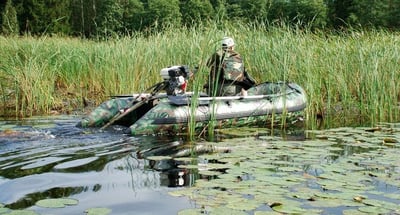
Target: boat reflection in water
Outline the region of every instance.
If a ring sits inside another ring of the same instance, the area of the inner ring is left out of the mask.
[[[186,198],[178,198],[170,196],[168,192],[176,188],[193,184],[196,177],[192,172],[178,168],[178,163],[172,159],[161,162],[148,160],[147,156],[164,155],[176,153],[185,147],[186,141],[179,137],[134,137],[123,135],[117,125],[106,131],[75,128],[77,119],[68,116],[64,118],[48,118],[32,119],[25,121],[0,121],[0,203],[11,210],[24,209],[33,210],[41,214],[82,214],[87,208],[103,207],[111,209],[113,214],[124,214],[129,213],[138,214],[147,213],[158,214],[162,213],[175,214],[182,209],[191,207],[190,201]],[[49,198],[72,198],[78,200],[80,204],[64,208],[42,208],[34,205],[40,200]]]
[[[0,121],[0,203],[11,210],[24,209],[33,210],[41,214],[81,214],[89,208],[104,207],[112,210],[112,214],[176,214],[179,210],[196,207],[187,197],[173,197],[167,193],[181,187],[192,186],[198,178],[212,178],[217,176],[201,175],[200,167],[202,163],[211,162],[199,156],[212,151],[225,152],[230,150],[225,148],[212,148],[204,141],[191,142],[180,136],[143,136],[137,137],[124,134],[123,127],[113,126],[106,130],[102,131],[96,128],[90,129],[82,129],[75,126],[79,119],[69,116],[60,116],[51,118],[40,118],[21,121]],[[61,208],[44,208],[34,205],[40,200],[49,198],[72,198],[78,200],[80,204]]]

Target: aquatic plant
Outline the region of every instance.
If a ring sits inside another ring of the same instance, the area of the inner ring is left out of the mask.
[[[193,67],[199,65],[199,70],[188,89],[200,91],[205,83],[208,70],[203,63],[218,47],[220,38],[226,35],[234,37],[237,42],[236,49],[243,55],[247,69],[258,81],[289,81],[296,82],[305,88],[309,98],[309,103],[306,111],[307,125],[311,128],[318,128],[318,120],[323,119],[322,126],[328,127],[338,123],[342,125],[373,124],[380,121],[398,121],[400,117],[398,103],[400,99],[399,81],[400,77],[400,49],[398,45],[400,38],[398,33],[381,30],[358,30],[342,33],[318,32],[281,26],[265,26],[225,23],[223,28],[213,24],[180,29],[172,28],[161,33],[146,35],[137,34],[132,36],[100,41],[85,40],[74,38],[46,37],[0,37],[1,50],[0,55],[2,62],[0,66],[0,104],[5,116],[28,116],[52,113],[82,111],[85,106],[99,104],[111,95],[141,92],[160,80],[159,71],[166,66],[184,64]]]
[[[260,214],[276,212],[287,214],[318,214],[331,213],[358,214],[362,212],[377,214],[385,214],[398,213],[400,209],[400,197],[398,190],[399,164],[392,160],[397,156],[400,140],[399,131],[399,124],[382,124],[376,127],[340,128],[315,131],[307,131],[308,138],[303,141],[290,141],[281,137],[260,135],[253,139],[250,129],[242,133],[236,130],[229,131],[235,138],[216,143],[206,143],[210,146],[230,148],[230,153],[222,152],[198,155],[199,161],[197,165],[183,165],[178,167],[199,170],[198,174],[202,175],[193,186],[182,189],[171,191],[172,196],[187,197],[196,203],[194,208],[182,210],[179,214],[218,214],[222,212],[232,214]],[[252,133],[258,133],[257,128]]]

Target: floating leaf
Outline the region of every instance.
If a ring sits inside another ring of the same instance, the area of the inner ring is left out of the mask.
[[[304,209],[296,205],[284,204],[280,205],[277,206],[271,208],[273,209],[273,210],[281,213],[294,214],[306,214],[307,210]]]
[[[384,208],[380,207],[368,206],[364,206],[366,207],[359,207],[358,210],[362,212],[373,214],[388,214],[390,211]]]
[[[179,189],[181,190],[177,190],[171,191],[170,190],[169,195],[176,197],[186,196],[190,196],[193,193],[192,190],[188,189]]]
[[[343,210],[343,215],[365,215],[366,213],[360,211],[355,209],[350,209],[348,210]]]
[[[150,160],[159,161],[166,160],[170,160],[173,158],[169,156],[149,156],[147,157],[146,158],[146,159]]]
[[[200,215],[204,214],[204,210],[200,209],[183,209],[185,210],[180,210],[178,213],[178,215]]]
[[[387,137],[383,139],[383,142],[386,143],[398,143],[399,141],[398,140],[394,138]]]
[[[247,215],[249,214],[243,211],[240,211],[232,209],[225,207],[218,207],[216,208],[211,209],[210,214],[221,214],[238,215]]]
[[[254,215],[280,215],[282,214],[274,211],[256,211],[255,210]]]
[[[308,203],[310,205],[313,207],[322,207],[326,208],[331,207],[337,207],[342,206],[343,202],[341,200],[335,199],[317,199],[313,201]]]
[[[392,193],[390,194],[384,194],[385,197],[386,195],[386,197],[398,200],[400,200],[400,194]]]
[[[178,158],[172,158],[176,161],[189,162],[195,161],[198,159],[194,157],[180,157]]]
[[[92,208],[85,210],[85,213],[88,215],[107,215],[111,213],[111,209],[107,208]]]
[[[203,170],[199,171],[200,176],[201,175],[208,176],[217,176],[223,174],[220,172],[216,171]]]
[[[3,214],[9,211],[10,209],[3,207],[0,205],[0,214]]]
[[[66,206],[67,205],[74,205],[78,204],[78,200],[74,199],[66,198],[59,198],[55,199],[45,199],[37,201],[36,204],[37,206],[47,208],[62,208]]]
[[[187,169],[197,169],[200,167],[197,165],[178,165],[178,168]]]

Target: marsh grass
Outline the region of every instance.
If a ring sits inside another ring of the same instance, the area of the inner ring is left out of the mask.
[[[398,104],[400,95],[400,37],[398,33],[377,30],[340,33],[311,32],[305,29],[295,29],[283,26],[262,26],[226,23],[222,26],[215,24],[190,28],[171,28],[164,32],[145,36],[140,34],[103,41],[94,41],[71,38],[47,37],[0,37],[0,79],[0,104],[3,110],[2,115],[11,116],[29,116],[37,114],[47,114],[54,111],[71,113],[74,109],[83,110],[83,100],[93,100],[95,106],[112,95],[139,92],[160,81],[159,71],[166,66],[185,64],[193,67],[199,64],[199,70],[190,83],[189,90],[199,91],[206,82],[208,70],[204,65],[205,61],[219,46],[219,39],[226,35],[232,36],[236,41],[236,49],[244,58],[247,70],[259,81],[293,81],[304,87],[308,95],[307,121],[311,128],[317,128],[317,118],[324,118],[323,126],[327,127],[338,121],[341,125],[358,124],[373,124],[380,121],[399,121],[400,117]]]

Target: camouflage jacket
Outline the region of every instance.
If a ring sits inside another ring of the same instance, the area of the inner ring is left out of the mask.
[[[209,78],[211,83],[220,83],[236,81],[240,82],[244,80],[244,66],[242,58],[239,53],[232,50],[225,51],[221,50],[212,55],[210,59],[209,58],[207,62],[207,66],[211,69]]]

